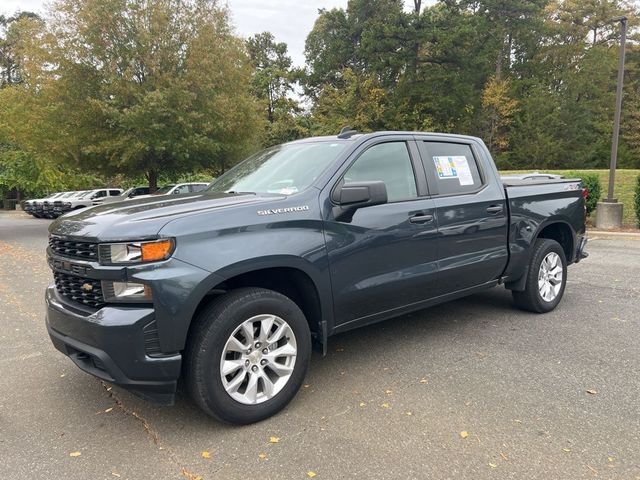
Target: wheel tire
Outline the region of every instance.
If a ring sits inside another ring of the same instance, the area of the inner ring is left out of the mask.
[[[242,288],[230,292],[216,299],[204,308],[196,318],[190,332],[185,357],[184,373],[186,385],[192,398],[202,410],[219,420],[234,424],[249,424],[268,418],[283,409],[293,398],[302,384],[309,364],[311,353],[311,337],[307,321],[302,311],[291,299],[277,292],[260,288]],[[226,391],[221,378],[220,369],[223,352],[230,337],[242,323],[251,318],[263,314],[275,315],[286,322],[294,333],[297,351],[293,371],[281,390],[272,397],[260,403],[248,405],[237,401]]]
[[[561,245],[554,240],[541,238],[534,243],[533,251],[527,274],[526,284],[524,291],[512,291],[512,296],[517,307],[524,310],[539,313],[545,313],[554,310],[562,299],[566,284],[567,276],[567,264],[565,254]],[[562,278],[560,283],[560,287],[554,298],[550,301],[544,299],[539,287],[539,275],[543,261],[550,253],[555,253],[559,258],[562,268]]]

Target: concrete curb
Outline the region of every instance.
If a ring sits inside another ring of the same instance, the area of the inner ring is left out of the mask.
[[[619,232],[603,230],[592,229],[588,229],[587,234],[589,238],[600,237],[610,237],[625,238],[640,239],[640,231],[636,232]]]

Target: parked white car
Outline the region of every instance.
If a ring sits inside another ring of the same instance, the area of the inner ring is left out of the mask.
[[[23,205],[24,211],[32,215],[37,218],[44,218],[44,201],[52,201],[62,196],[69,192],[58,192],[52,194],[47,197],[25,201]]]
[[[93,206],[93,201],[100,198],[107,197],[116,197],[122,194],[122,190],[117,188],[107,188],[103,189],[96,189],[87,191],[79,195],[63,199],[57,199],[54,203],[54,213],[58,216],[71,210]]]
[[[189,183],[185,183],[173,184],[167,185],[159,189],[153,193],[148,195],[142,195],[135,198],[168,195],[180,194],[193,193],[201,191],[205,189],[209,184],[201,182],[193,182]]]
[[[148,195],[149,193],[149,187],[131,187],[118,196],[112,196],[102,197],[92,201],[93,205],[99,205],[109,203],[113,203],[130,199]]]

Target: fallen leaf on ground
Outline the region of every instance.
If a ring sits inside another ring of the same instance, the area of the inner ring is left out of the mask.
[[[77,451],[73,452],[72,452],[68,455],[71,457],[77,457],[81,456],[81,452]]]
[[[492,468],[497,468],[497,464],[491,463],[489,463],[489,466]]]
[[[571,452],[571,449],[567,448],[563,448],[563,451],[568,453]]]
[[[460,435],[461,438],[466,439],[468,436],[469,435],[467,431],[461,431],[459,435]]]
[[[62,374],[61,373],[60,378],[64,378],[66,374]]]
[[[111,407],[106,409],[105,408],[104,413],[108,413],[112,411],[113,409],[113,407]]]
[[[280,439],[279,437],[271,436],[269,440],[270,443],[275,444],[273,443],[278,443]]]
[[[508,461],[508,459],[507,455],[502,452],[500,452],[501,457],[506,461]]]
[[[389,395],[393,393],[394,392],[390,389],[386,389],[388,390],[385,390],[385,393]]]
[[[411,411],[407,411],[405,414],[408,416],[412,416],[412,412]]]
[[[388,403],[384,403],[380,406],[383,408],[388,408],[386,409],[390,408],[390,404]]]
[[[307,474],[307,475],[309,478],[313,478],[317,475],[316,473],[312,471],[308,471]]]
[[[608,457],[608,461],[611,462],[615,461],[614,460],[614,458],[612,457]]]
[[[306,388],[310,387],[310,384],[307,384],[303,385],[304,388]]]
[[[361,407],[365,407],[366,405],[366,403],[364,402],[360,402],[359,405]]]
[[[586,389],[586,393],[593,395],[596,395],[598,392],[597,391],[592,389],[588,389],[587,391]]]
[[[423,384],[427,384],[428,382],[429,381],[425,378],[422,378],[419,383]]]
[[[257,456],[261,459],[266,459],[267,457],[267,455],[263,453],[261,453]]]
[[[111,475],[115,477],[120,478],[121,476],[121,475],[115,472],[111,472]]]
[[[208,451],[202,451],[201,454],[202,458],[207,459],[211,458],[211,453]]]

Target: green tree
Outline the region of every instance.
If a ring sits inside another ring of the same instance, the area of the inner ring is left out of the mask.
[[[309,134],[299,120],[301,109],[297,101],[292,98],[294,87],[300,75],[298,71],[292,67],[292,61],[287,52],[287,45],[283,43],[278,43],[270,32],[264,32],[251,37],[247,41],[247,49],[254,69],[251,82],[252,92],[261,103],[266,114],[266,122],[263,144],[268,146],[293,140]]]
[[[57,160],[106,173],[118,172],[135,174],[144,172],[152,189],[156,188],[159,173],[177,174],[204,167],[222,172],[257,142],[258,109],[249,91],[251,69],[241,41],[232,34],[227,11],[214,0],[195,0],[191,2],[176,0],[59,0],[54,3],[49,20],[48,42],[30,45],[32,53],[45,49],[46,59],[30,74],[39,91],[29,98],[41,118],[39,130],[44,133],[35,148],[54,153]]]

